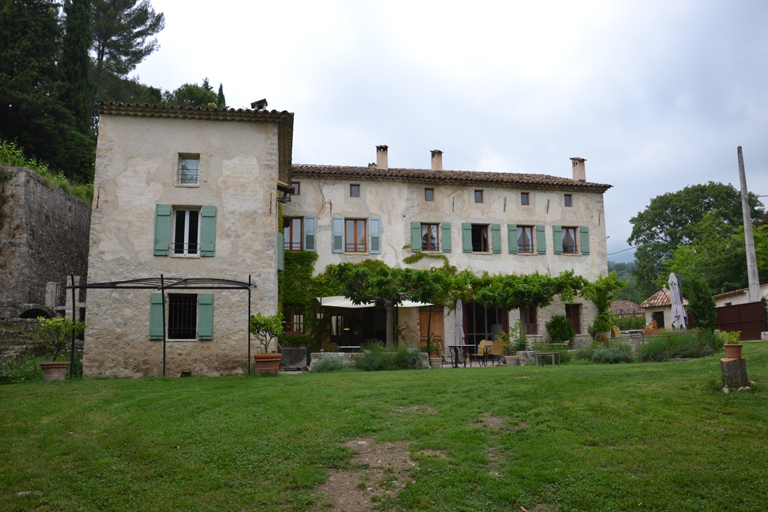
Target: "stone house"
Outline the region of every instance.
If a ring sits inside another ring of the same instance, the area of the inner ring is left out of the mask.
[[[569,269],[591,280],[608,273],[603,193],[612,186],[586,181],[585,159],[573,157],[570,177],[490,172],[447,171],[442,169],[442,151],[432,150],[430,169],[389,168],[387,146],[377,146],[377,163],[362,167],[319,165],[294,165],[291,181],[293,189],[290,202],[283,207],[285,251],[317,251],[316,275],[328,265],[376,258],[393,267],[405,267],[404,258],[418,252],[443,257],[460,270],[469,268],[478,273],[540,273],[555,276]],[[597,313],[592,303],[577,296],[571,304],[556,302],[542,310],[492,311],[473,303],[464,306],[464,330],[469,343],[492,338],[522,317],[527,331],[533,339],[545,339],[545,324],[553,315],[564,314],[570,317],[579,341],[589,340],[588,329]],[[338,309],[330,312],[331,342],[354,345],[369,338],[383,339],[384,325],[383,313],[372,310]],[[426,339],[428,328],[439,338],[453,341],[455,320],[452,312],[425,308],[409,308],[398,311],[398,322],[407,340]],[[302,333],[303,312],[298,306],[284,304],[284,315],[294,333]],[[425,257],[410,267],[423,269],[442,265],[442,261]]]
[[[748,288],[736,290],[719,294],[713,296],[717,307],[729,306],[734,305],[749,303]],[[760,287],[760,296],[765,299],[768,294],[768,284],[762,284]]]
[[[657,328],[671,328],[672,324],[672,304],[670,290],[664,287],[639,305],[645,312],[646,324],[656,321]],[[687,307],[689,303],[688,299],[683,298],[683,304]]]
[[[280,181],[290,181],[293,127],[293,113],[263,110],[264,105],[254,104],[254,109],[210,109],[101,103],[87,275],[91,284],[147,278],[218,278],[246,282],[250,274],[255,284],[252,313],[275,314],[277,305],[278,235],[278,200],[281,196]],[[157,376],[162,374],[163,349],[163,313],[167,318],[167,374],[219,375],[243,373],[247,363],[247,295],[241,290],[189,290],[168,293],[166,303],[152,290],[121,290],[89,289],[83,364],[85,376]]]

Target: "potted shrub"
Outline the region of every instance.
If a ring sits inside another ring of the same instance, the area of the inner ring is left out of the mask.
[[[427,351],[429,355],[429,362],[430,368],[435,369],[442,367],[442,358],[439,356],[436,344],[435,344],[432,333],[430,333],[427,339]]]
[[[731,332],[726,332],[724,333],[727,339],[727,343],[724,346],[726,353],[726,358],[740,359],[742,355],[742,350],[743,344],[740,343],[741,331],[735,331]]]
[[[43,340],[46,353],[51,355],[52,361],[40,363],[43,374],[43,380],[46,382],[65,380],[67,367],[69,366],[69,361],[57,361],[60,354],[64,352],[73,335],[78,336],[84,332],[85,322],[75,322],[68,318],[52,318],[38,317],[38,322],[36,329]]]
[[[508,333],[502,333],[503,349],[503,353],[506,365],[520,365],[520,361],[517,352],[526,350],[528,345],[526,335],[522,327],[522,321],[518,320],[510,330]]]
[[[650,324],[646,325],[646,326],[642,331],[643,335],[649,334],[653,334],[658,333],[664,331],[662,330],[664,329],[658,328],[656,320],[653,320]]]
[[[264,316],[260,312],[255,316],[251,316],[250,323],[250,327],[251,333],[255,335],[260,343],[260,352],[254,355],[258,374],[276,374],[278,370],[282,358],[282,354],[278,352],[279,346],[277,340],[283,329],[282,315],[278,314],[269,316]],[[274,347],[270,346],[274,340]]]

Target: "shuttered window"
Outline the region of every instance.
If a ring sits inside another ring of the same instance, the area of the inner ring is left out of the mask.
[[[216,225],[216,214],[217,210],[215,206],[203,206],[201,209],[201,233],[200,237],[201,251],[201,256],[206,257],[213,257],[215,253]]]
[[[468,223],[462,223],[462,249],[464,253],[472,253],[472,224]]]
[[[590,254],[589,237],[589,228],[586,226],[580,226],[581,242],[581,254],[586,255]]]
[[[537,254],[546,254],[546,245],[545,226],[541,225],[536,225],[536,236]]]
[[[501,228],[500,224],[491,224],[491,240],[492,252],[495,254],[501,254]]]
[[[344,253],[344,217],[332,217],[332,253]]]
[[[563,249],[562,226],[553,226],[553,248],[555,254],[563,254]]]
[[[312,252],[317,252],[316,243],[316,217],[312,216],[304,217],[304,250]]]
[[[214,298],[213,294],[198,294],[198,317],[197,336],[199,340],[211,340],[213,337],[213,316]]]
[[[372,254],[381,254],[381,220],[378,218],[370,218],[369,221],[369,252]]]
[[[163,293],[151,293],[150,318],[150,340],[163,340]]]
[[[518,237],[518,226],[515,224],[508,224],[508,250],[510,254],[514,254],[518,253],[519,248]]]
[[[168,256],[170,245],[170,236],[171,222],[172,206],[158,204],[156,207],[155,226],[154,241],[154,256]]]
[[[278,257],[277,266],[278,270],[280,271],[284,270],[284,255],[285,249],[284,234],[278,232],[278,250],[277,259]]]
[[[411,232],[410,230],[411,248],[411,252],[420,252],[422,247],[421,240],[421,222],[411,222],[410,226]]]
[[[442,252],[446,253],[450,253],[452,249],[451,246],[451,223],[441,223],[442,247]]]

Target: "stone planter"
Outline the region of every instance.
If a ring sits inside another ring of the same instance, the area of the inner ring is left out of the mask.
[[[64,381],[66,377],[66,370],[70,363],[68,362],[41,362],[40,365],[42,370],[44,382],[60,381]]]
[[[505,360],[507,365],[515,366],[519,366],[520,364],[520,360],[518,356],[505,355]]]
[[[441,368],[442,362],[442,358],[440,357],[430,357],[429,360],[429,365],[431,369],[437,369]]]
[[[281,350],[282,358],[280,364],[280,368],[284,370],[303,371],[307,371],[307,349],[304,347],[282,347]]]
[[[743,344],[723,344],[726,351],[726,358],[733,359],[740,359],[742,356],[742,350]]]
[[[280,364],[282,358],[282,354],[255,354],[254,356],[257,368],[257,372],[259,375],[268,374],[277,374]]]

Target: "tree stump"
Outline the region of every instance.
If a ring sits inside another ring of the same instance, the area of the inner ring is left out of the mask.
[[[720,358],[721,370],[724,382],[726,386],[736,388],[749,386],[746,368],[746,360],[743,358]]]

